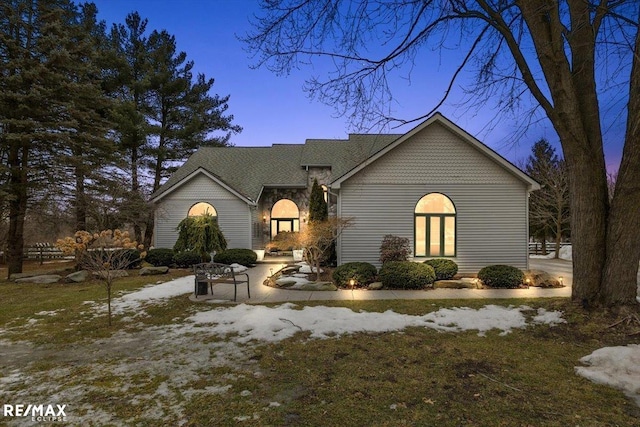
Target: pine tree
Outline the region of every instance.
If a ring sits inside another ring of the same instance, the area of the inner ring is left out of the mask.
[[[540,183],[542,188],[532,193],[529,200],[530,214],[530,233],[541,239],[544,246],[547,236],[553,236],[555,243],[555,257],[558,259],[561,239],[570,233],[569,190],[568,176],[564,161],[557,156],[555,150],[548,141],[541,139],[532,146],[532,153],[529,157],[525,170],[529,175]]]
[[[52,183],[65,182],[64,165],[61,160],[73,145],[73,141],[92,140],[97,133],[94,127],[90,104],[95,101],[95,79],[87,78],[86,60],[90,55],[90,45],[84,42],[88,36],[78,29],[80,15],[76,7],[69,0],[15,0],[2,3],[0,10],[0,109],[0,146],[6,154],[6,179],[3,190],[8,195],[9,227],[7,238],[8,275],[22,271],[25,217],[30,204],[36,196],[50,194]]]
[[[127,166],[130,182],[127,206],[123,211],[128,221],[134,225],[135,238],[146,246],[152,242],[154,219],[152,207],[148,202],[148,198],[175,169],[178,163],[183,161],[199,147],[205,145],[228,145],[230,134],[240,132],[242,128],[232,124],[233,116],[225,114],[229,97],[220,97],[209,93],[214,81],[199,74],[194,82],[192,70],[194,65],[192,61],[187,61],[186,53],[177,51],[175,37],[164,31],[154,31],[146,38],[147,20],[142,19],[138,13],[133,13],[126,17],[126,24],[114,26],[111,32],[111,43],[117,53],[117,85],[112,89],[118,101],[115,117],[117,141],[120,148],[129,160]],[[222,131],[226,134],[221,137],[212,136],[215,131]]]
[[[318,183],[316,178],[314,180],[311,191],[309,203],[309,222],[318,221],[316,222],[325,221],[328,219],[328,205],[324,198],[324,192],[321,186]]]

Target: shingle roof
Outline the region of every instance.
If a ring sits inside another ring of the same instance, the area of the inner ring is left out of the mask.
[[[307,176],[304,166],[331,166],[333,180],[338,178],[401,136],[394,134],[351,134],[347,140],[308,139],[304,144],[275,144],[270,147],[203,147],[191,156],[152,196],[155,200],[179,184],[186,178],[200,169],[209,173],[246,198],[255,202],[264,186],[307,186]]]

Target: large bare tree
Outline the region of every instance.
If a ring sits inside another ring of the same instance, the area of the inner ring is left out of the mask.
[[[574,259],[573,301],[592,306],[622,306],[636,303],[636,277],[640,255],[640,86],[640,33],[638,29],[639,1],[541,0],[264,0],[261,15],[255,19],[253,32],[243,38],[262,64],[278,73],[287,73],[292,69],[322,56],[330,58],[336,68],[323,79],[310,79],[307,86],[311,94],[355,118],[368,120],[389,115],[384,107],[390,100],[389,74],[402,67],[411,67],[425,50],[456,46],[466,50],[444,93],[444,100],[463,70],[471,68],[478,73],[475,86],[468,88],[479,103],[500,96],[500,107],[518,110],[529,97],[549,119],[560,139],[570,178],[573,253]],[[607,177],[604,157],[602,121],[604,112],[603,88],[614,86],[626,107],[626,135],[614,196],[610,202],[607,195]]]

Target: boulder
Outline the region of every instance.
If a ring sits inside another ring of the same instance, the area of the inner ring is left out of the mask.
[[[101,279],[105,279],[108,273],[110,274],[112,278],[128,277],[129,275],[127,271],[125,270],[112,270],[108,272],[104,271],[101,271],[93,272],[93,275]]]
[[[368,285],[367,289],[372,290],[379,290],[383,288],[383,286],[382,282],[374,282]]]
[[[67,281],[78,283],[84,282],[88,279],[89,275],[88,271],[84,270],[81,270],[70,274],[66,276]]]
[[[275,280],[275,286],[283,288],[289,287],[294,285],[298,282],[295,280],[293,280],[289,278],[284,277],[279,279]]]
[[[530,286],[548,288],[552,288],[560,287],[564,286],[560,284],[559,280],[547,272],[542,270],[527,270],[524,272],[525,276],[525,283],[526,283]]]
[[[18,283],[27,283],[46,284],[57,283],[61,279],[61,275],[38,275],[40,276],[35,276],[16,279],[15,282]]]
[[[161,266],[155,267],[151,266],[153,267],[144,267],[140,269],[139,274],[141,276],[167,274],[169,270],[169,267],[165,266]]]
[[[296,288],[300,290],[313,291],[336,291],[337,287],[331,282],[312,282],[308,283],[305,283]]]
[[[469,288],[473,289],[477,288],[476,283],[475,285],[474,279],[464,278],[463,279],[453,280],[443,280],[435,281],[433,286],[435,290],[437,288],[460,289]]]

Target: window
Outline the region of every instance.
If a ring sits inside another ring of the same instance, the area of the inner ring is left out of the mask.
[[[430,193],[421,198],[416,205],[414,213],[415,223],[415,256],[427,256],[450,257],[456,256],[456,211],[453,202],[445,195],[438,193]]]
[[[328,202],[328,187],[325,185],[321,185],[321,187],[323,191],[324,201],[327,202]]]
[[[188,214],[189,217],[193,216],[197,216],[207,214],[217,217],[217,212],[215,208],[211,204],[204,202],[200,202],[195,204],[189,209]]]
[[[271,211],[271,240],[280,232],[299,232],[299,210],[296,204],[292,201],[288,199],[282,199],[275,203]]]

